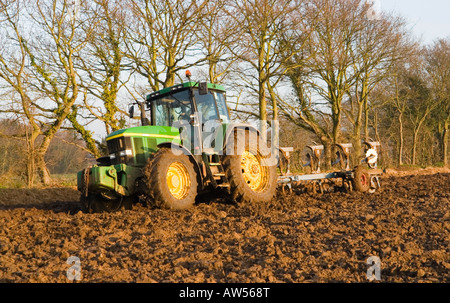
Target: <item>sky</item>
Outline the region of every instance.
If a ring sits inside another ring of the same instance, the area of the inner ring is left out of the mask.
[[[411,27],[414,34],[425,44],[429,44],[439,38],[450,38],[450,0],[375,0],[376,6],[385,11],[397,13],[406,18],[409,27]]]
[[[372,0],[376,9],[380,9],[384,11],[391,12],[402,16],[407,20],[407,25],[412,31],[415,36],[421,40],[424,45],[430,44],[438,38],[450,38],[450,0]],[[101,137],[105,136],[104,125],[98,121],[91,126],[94,131],[96,137]]]

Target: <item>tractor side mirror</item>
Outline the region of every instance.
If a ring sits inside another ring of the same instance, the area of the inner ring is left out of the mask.
[[[134,116],[134,105],[131,105],[129,108],[129,117],[132,119]]]
[[[199,93],[200,95],[204,95],[208,94],[208,87],[207,82],[200,82],[199,85]]]

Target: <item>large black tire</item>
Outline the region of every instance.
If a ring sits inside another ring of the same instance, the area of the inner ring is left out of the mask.
[[[370,188],[370,175],[369,175],[367,170],[364,166],[360,165],[354,168],[354,177],[352,180],[352,185],[354,190],[361,192],[367,192]]]
[[[230,191],[232,200],[239,203],[256,202],[268,202],[274,197],[277,186],[277,180],[276,161],[274,157],[271,159],[270,149],[264,144],[258,145],[258,137],[253,133],[241,131],[238,130],[234,135],[234,146],[232,155],[224,155],[223,165],[226,176],[230,184]]]
[[[193,164],[188,156],[183,154],[179,155],[174,154],[170,148],[162,148],[150,158],[144,170],[144,176],[143,180],[146,187],[147,202],[159,208],[174,209],[186,209],[190,207],[195,203],[195,199],[197,195],[197,189],[198,185],[196,173]]]

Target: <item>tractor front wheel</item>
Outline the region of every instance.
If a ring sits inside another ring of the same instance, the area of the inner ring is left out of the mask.
[[[197,193],[197,182],[196,173],[193,164],[188,156],[183,154],[181,155],[174,154],[170,148],[162,148],[150,158],[144,170],[144,182],[147,187],[146,191],[148,202],[159,208],[178,209],[185,209],[190,207],[194,204]]]

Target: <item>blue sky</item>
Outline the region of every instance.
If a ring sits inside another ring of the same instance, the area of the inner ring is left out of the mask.
[[[408,24],[412,29],[414,34],[421,39],[424,44],[428,44],[439,38],[450,38],[450,0],[375,0],[378,1],[377,6],[380,7],[383,11],[394,12],[399,14],[406,18]]]

